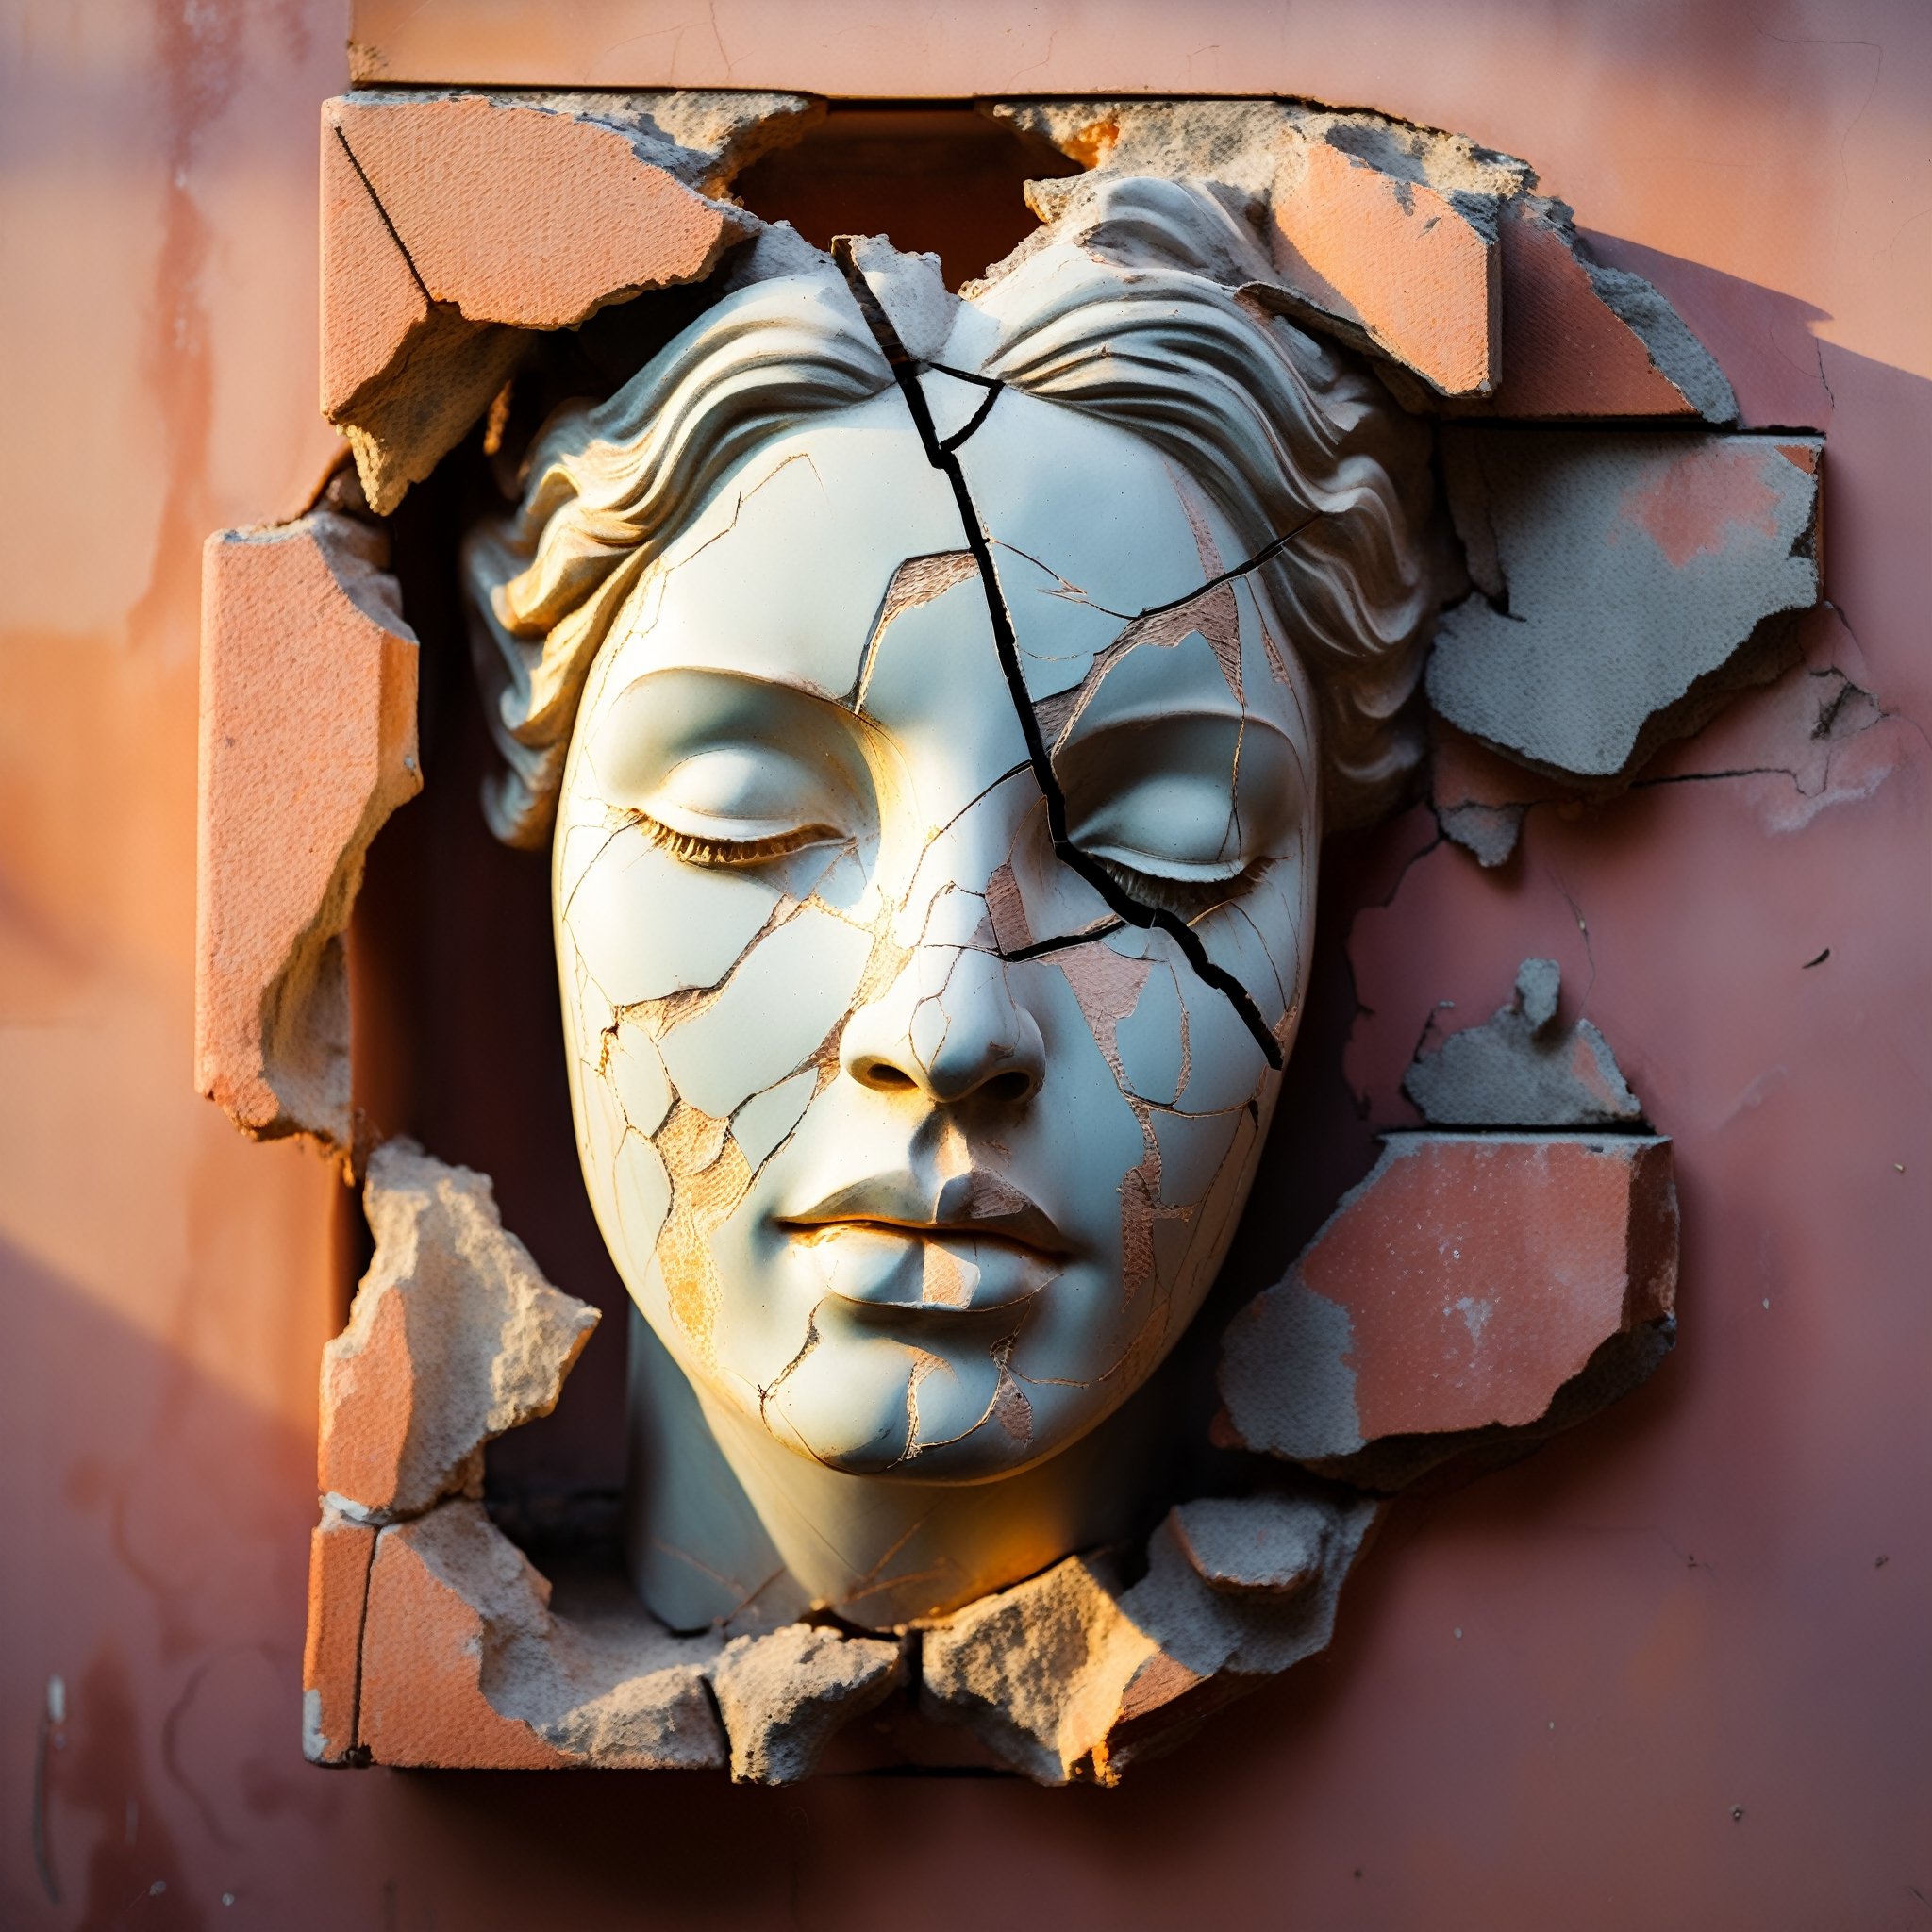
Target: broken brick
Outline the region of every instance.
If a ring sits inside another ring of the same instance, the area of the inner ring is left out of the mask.
[[[391,811],[421,790],[416,734],[418,642],[402,618],[382,535],[368,525],[323,510],[283,526],[215,534],[204,549],[201,690],[196,1086],[258,1139],[306,1132],[346,1151],[352,1139],[348,987],[343,937],[370,843]]]
[[[1533,1424],[1607,1341],[1670,1317],[1676,1280],[1677,1211],[1669,1141],[1647,1135],[1390,1134],[1375,1168],[1343,1200],[1283,1280],[1237,1314],[1224,1336],[1220,1376],[1230,1443],[1343,1474],[1351,1457],[1384,1439]]]
[[[349,437],[371,507],[385,515],[468,429],[508,378],[524,344],[520,331],[565,328],[643,291],[703,279],[725,249],[756,229],[756,219],[700,192],[758,148],[758,128],[792,130],[808,108],[798,97],[757,95],[748,110],[671,118],[673,127],[713,144],[687,149],[638,105],[605,96],[496,97],[477,92],[368,92],[325,103],[323,123],[323,411]]]
[[[1641,1125],[1642,1114],[1601,1033],[1587,1019],[1564,1029],[1556,1018],[1560,969],[1554,960],[1529,959],[1519,969],[1513,999],[1485,1023],[1450,1035],[1433,1051],[1418,1056],[1404,1079],[1404,1091],[1432,1126],[1574,1128]]]
[[[1498,751],[1545,772],[1621,784],[1664,741],[1694,731],[1740,689],[1775,675],[1791,655],[1787,627],[1765,622],[1812,605],[1818,597],[1819,439],[1790,436],[1544,431],[1454,425],[1441,433],[1450,506],[1478,591],[1442,616],[1426,679],[1432,706],[1453,724]]]
[[[1399,143],[1385,138],[1367,148],[1355,123],[1342,122],[1286,146],[1273,187],[1271,243],[1277,267],[1291,289],[1329,315],[1360,326],[1374,345],[1446,395],[1487,395],[1498,380],[1501,358],[1500,260],[1496,246],[1495,198],[1431,184],[1424,167],[1424,142]]]
[[[1501,382],[1484,402],[1465,406],[1474,413],[1517,419],[1655,418],[1694,416],[1717,425],[1736,421],[1737,400],[1714,358],[1651,283],[1627,271],[1599,265],[1576,233],[1571,209],[1560,201],[1527,194],[1509,203],[1498,228],[1501,274]]]
[[[319,1487],[331,1501],[371,1520],[412,1514],[475,1483],[483,1443],[554,1408],[564,1380],[599,1319],[598,1310],[550,1287],[521,1241],[502,1227],[488,1177],[437,1161],[408,1141],[390,1141],[371,1156],[363,1201],[376,1249],[354,1302],[347,1328],[324,1350]]]
[[[731,1774],[735,1781],[787,1785],[810,1776],[827,1741],[845,1724],[882,1704],[905,1679],[904,1656],[897,1641],[849,1637],[838,1630],[793,1623],[763,1635],[741,1637],[728,1643],[711,1669],[711,1680],[730,1743]]]
[[[366,1594],[376,1533],[375,1526],[350,1520],[328,1508],[311,1536],[304,1674],[303,1735],[305,1755],[315,1763],[349,1762],[356,1740],[360,1651]]]
[[[672,1638],[634,1606],[583,1624],[552,1615],[550,1587],[474,1502],[458,1500],[380,1533],[371,1574],[362,1650],[359,1741],[374,1761],[386,1765],[545,1770],[578,1765],[641,1769],[717,1768],[724,1762],[724,1741],[704,1684],[705,1669],[719,1647],[714,1638]]]

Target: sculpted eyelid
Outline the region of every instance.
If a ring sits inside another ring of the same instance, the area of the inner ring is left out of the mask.
[[[743,840],[725,839],[683,832],[635,808],[629,816],[651,843],[686,863],[747,866],[768,861],[843,836],[838,828],[821,824],[807,824],[787,832]]]

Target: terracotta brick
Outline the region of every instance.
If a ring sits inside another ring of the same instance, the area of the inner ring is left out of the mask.
[[[546,106],[502,104],[482,93],[427,98],[342,98],[329,104],[328,115],[431,300],[456,305],[467,318],[546,330],[575,325],[609,302],[647,289],[701,278],[749,225],[728,207],[709,201],[661,166],[644,158],[625,130],[601,120]]]
[[[307,1628],[304,1654],[304,1750],[310,1761],[334,1764],[349,1761],[356,1746],[359,1665],[367,1591],[376,1535],[373,1526],[353,1522],[333,1511],[327,1511],[311,1535]]]
[[[1736,399],[1713,358],[1652,287],[1634,275],[1596,264],[1577,237],[1565,204],[1527,195],[1508,204],[1498,228],[1501,269],[1501,381],[1482,411],[1510,418],[1701,417],[1716,424],[1735,420]]]
[[[1391,1134],[1374,1170],[1339,1207],[1281,1284],[1259,1296],[1231,1323],[1223,1352],[1222,1391],[1235,1436],[1248,1447],[1315,1464],[1349,1456],[1385,1438],[1532,1424],[1606,1341],[1669,1316],[1675,1289],[1677,1216],[1670,1142],[1648,1135]]]
[[[391,811],[421,790],[416,734],[418,643],[401,617],[380,532],[325,511],[281,527],[214,535],[204,551],[196,1024],[196,1086],[257,1138],[306,1132],[346,1151],[351,1140],[348,988],[342,940],[370,843]]]
[[[700,279],[753,225],[730,206],[708,199],[664,163],[685,152],[591,112],[472,94],[349,96],[325,104],[322,132],[323,300],[323,410],[349,437],[372,508],[385,515],[466,432],[510,374],[528,330],[565,328],[642,291]]]
[[[1274,258],[1287,281],[1326,312],[1358,324],[1375,344],[1446,396],[1488,394],[1501,369],[1500,261],[1495,243],[1494,203],[1382,171],[1366,159],[1320,138],[1290,145],[1276,173],[1272,201]]]
[[[371,1575],[363,1641],[360,1702],[361,1741],[373,1762],[400,1766],[524,1769],[589,1765],[618,1769],[723,1769],[727,1746],[705,1681],[723,1646],[719,1636],[672,1637],[627,1596],[576,1620],[552,1614],[550,1586],[473,1501],[458,1500],[380,1532]]]
[[[549,1632],[548,1584],[496,1532],[491,1562],[479,1579],[439,1560],[442,1510],[430,1518],[381,1531],[370,1577],[361,1671],[361,1736],[375,1761],[387,1765],[517,1769],[554,1769],[573,1761],[567,1754],[541,1739],[526,1721],[504,1715],[487,1697],[483,1683],[486,1657],[512,1629],[541,1640]]]

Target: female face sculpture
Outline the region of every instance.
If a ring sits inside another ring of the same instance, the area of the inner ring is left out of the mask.
[[[1064,1447],[1138,1385],[1193,1313],[1224,1254],[1269,1116],[1305,981],[1317,822],[1311,699],[1292,661],[1273,651],[1225,525],[1131,434],[1022,394],[1002,395],[960,457],[995,566],[988,585],[951,491],[896,390],[770,441],[666,554],[637,613],[591,675],[561,790],[554,875],[557,932],[586,1175],[611,1251],[653,1328],[712,1401],[832,1469],[973,1480],[1013,1471]]]
[[[1085,258],[998,285],[894,376],[845,288],[823,275],[758,285],[728,300],[534,464],[520,527],[472,551],[509,682],[501,712],[522,797],[556,800],[552,902],[584,1179],[614,1261],[750,1493],[841,1477],[833,1515],[908,1487],[983,1485],[1046,1464],[1122,1405],[1174,1344],[1213,1280],[1244,1204],[1305,993],[1324,781],[1339,757],[1309,659],[1414,631],[1421,600],[1412,568],[1391,601],[1365,565],[1398,497],[1374,457],[1348,453],[1370,387],[1309,345],[1246,371],[1216,361],[1230,330],[1265,345],[1277,331],[1200,287],[1191,344],[1174,324],[1174,275],[1141,286]]]

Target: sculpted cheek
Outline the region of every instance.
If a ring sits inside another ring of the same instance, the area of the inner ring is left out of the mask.
[[[797,911],[746,951],[721,986],[687,999],[664,1016],[659,1046],[672,1080],[683,1100],[711,1116],[729,1116],[751,1096],[790,1076],[832,1041],[845,1016],[873,948],[872,935],[831,913],[808,907]]]
[[[608,999],[619,1007],[718,983],[771,919],[783,895],[772,885],[757,877],[722,873],[702,874],[675,861],[650,844],[641,832],[626,826],[606,837],[574,885],[565,886],[558,914],[558,926]]]

